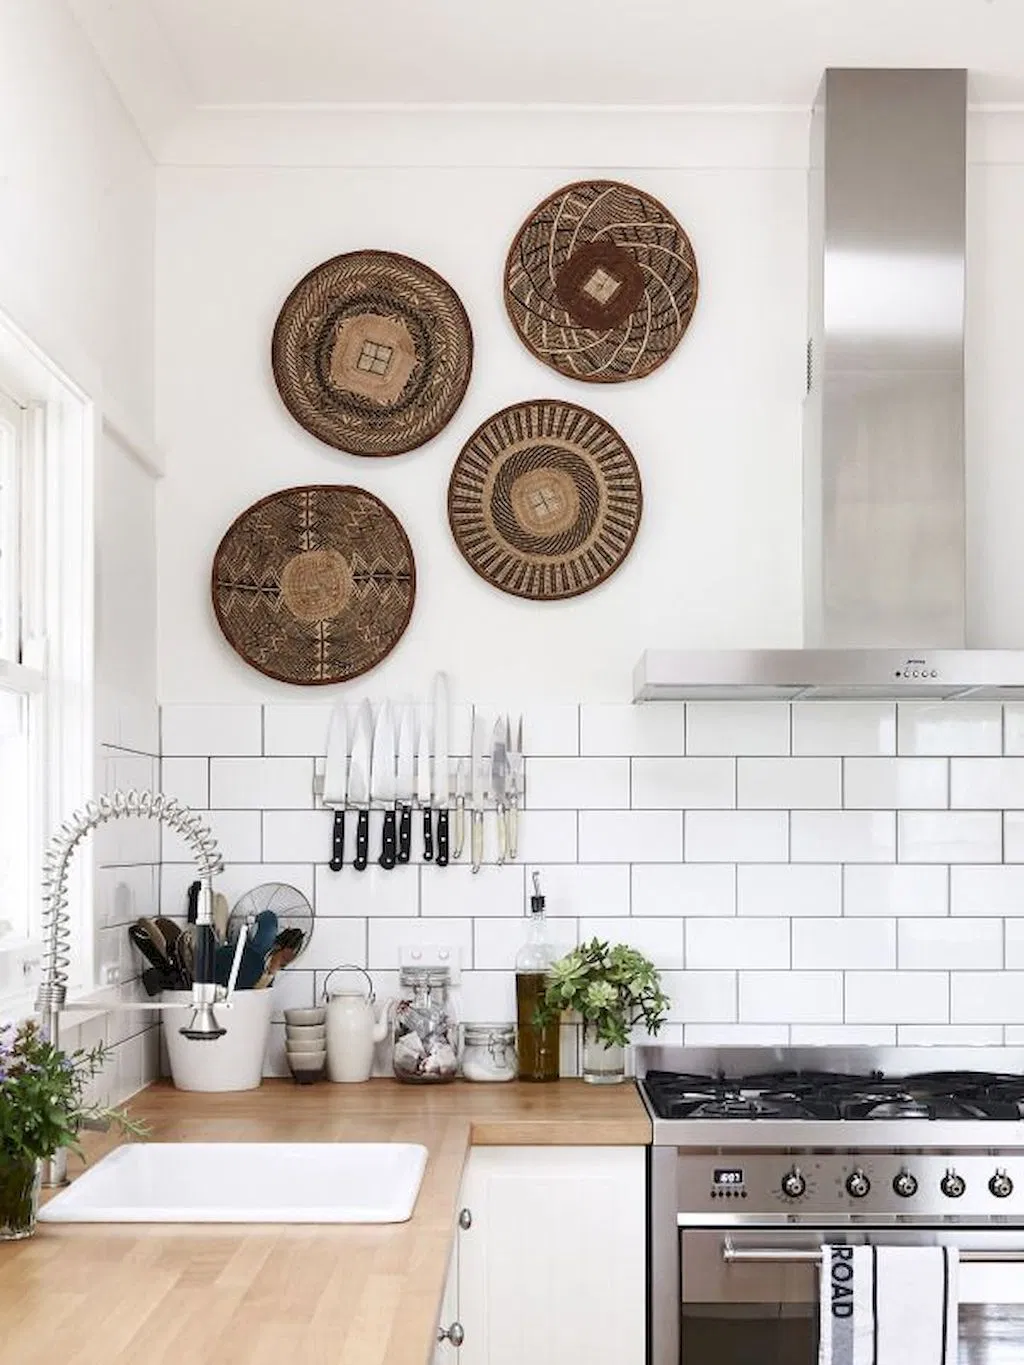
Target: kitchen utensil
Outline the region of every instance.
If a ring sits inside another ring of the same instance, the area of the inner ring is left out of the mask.
[[[378,860],[381,867],[387,870],[393,869],[396,862],[396,818],[395,801],[396,797],[395,768],[396,761],[394,725],[389,702],[385,700],[381,705],[374,731],[370,786],[371,800],[384,808],[384,817],[381,853]]]
[[[509,774],[508,797],[508,808],[506,816],[507,832],[507,849],[509,859],[514,861],[518,855],[518,818],[523,782],[523,762],[522,739],[523,721],[521,713],[518,719],[514,745],[511,736],[511,727],[510,718],[506,717],[506,739]]]
[[[344,861],[345,815],[347,785],[347,762],[348,746],[347,709],[344,701],[338,701],[333,708],[329,725],[325,764],[322,802],[324,807],[333,809],[334,814],[332,826],[330,868],[334,871],[340,871]]]
[[[217,960],[217,981],[223,980],[229,953],[233,953],[239,932],[244,925],[249,926],[249,938],[244,948],[238,984],[240,989],[254,989],[267,974],[268,958],[272,948],[284,943],[296,948],[291,962],[304,951],[312,935],[314,917],[310,903],[302,892],[288,884],[272,882],[259,885],[244,894],[235,905],[229,919],[230,947],[218,949]],[[279,959],[275,964],[275,971],[287,963]]]
[[[432,818],[432,805],[430,735],[428,727],[425,723],[420,725],[417,756],[416,793],[417,802],[422,812],[423,859],[426,863],[432,861],[434,854]]]
[[[143,970],[141,977],[144,988],[149,996],[153,997],[161,994],[167,990],[179,989],[182,984],[179,974],[168,965],[162,968],[154,965]]]
[[[186,919],[188,924],[194,924],[197,922],[199,897],[201,889],[201,882],[195,879],[188,887],[187,898],[187,906]]]
[[[352,965],[343,965],[330,972],[324,983],[324,997],[327,1003],[327,1038],[328,1070],[331,1081],[348,1083],[366,1081],[371,1075],[374,1045],[386,1039],[389,1024],[388,1009],[377,1019],[374,1006],[375,998],[372,980],[363,968]],[[330,978],[344,972],[357,972],[366,979],[356,990],[329,989]]]
[[[352,867],[359,872],[365,870],[368,861],[371,747],[373,742],[373,716],[369,701],[364,699],[357,714],[349,774],[348,795],[349,803],[358,809],[356,840],[356,856]]]
[[[140,952],[150,966],[161,971],[167,970],[170,966],[166,953],[166,946],[161,934],[160,945],[156,942],[147,924],[140,920],[128,927],[128,936],[130,941]]]
[[[479,872],[483,858],[484,828],[484,811],[486,800],[488,770],[486,751],[485,722],[473,707],[471,734],[471,781],[472,785],[471,806],[471,850],[472,870],[474,874]]]
[[[169,943],[168,948],[170,959],[177,967],[186,988],[191,987],[195,977],[196,924],[187,924],[178,936]]]
[[[278,933],[278,919],[272,910],[262,910],[255,918],[249,930],[248,940],[243,947],[238,975],[237,984],[239,990],[249,990],[255,988],[265,971],[265,960]]]
[[[416,741],[416,717],[411,705],[405,704],[402,708],[399,727],[397,753],[396,801],[399,810],[398,833],[398,842],[396,862],[409,863],[411,851],[411,818],[414,793],[414,772]]]
[[[456,769],[455,828],[454,846],[452,852],[452,857],[456,860],[460,860],[464,852],[465,836],[465,762],[459,758]]]
[[[301,930],[293,927],[280,931],[265,958],[263,972],[256,984],[256,988],[265,988],[271,985],[275,975],[294,960],[301,953],[304,942],[304,936]]]
[[[215,934],[219,942],[223,943],[227,940],[228,930],[228,924],[230,912],[229,903],[225,895],[220,892],[215,892],[213,898],[212,913],[213,917]]]
[[[506,719],[499,716],[495,722],[492,738],[490,774],[490,794],[495,803],[498,846],[497,860],[499,864],[505,863],[507,839],[505,817],[505,797],[507,770]]]
[[[448,683],[446,674],[439,672],[434,677],[432,704],[434,731],[434,761],[432,783],[432,798],[438,809],[437,840],[437,865],[444,868],[449,863],[449,809],[450,787],[449,746],[450,715]]]

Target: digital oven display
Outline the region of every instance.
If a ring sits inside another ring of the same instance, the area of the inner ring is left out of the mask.
[[[739,1168],[716,1168],[713,1173],[713,1184],[718,1187],[740,1187],[744,1182],[743,1170]]]

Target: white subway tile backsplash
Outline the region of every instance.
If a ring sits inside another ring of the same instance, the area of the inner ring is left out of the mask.
[[[742,919],[733,918],[687,918],[685,926],[685,964],[688,969],[703,969],[788,968],[790,964],[790,923],[788,919]]]
[[[783,916],[787,917],[840,915],[842,909],[841,888],[841,869],[837,866],[809,864],[749,864],[737,866],[737,911],[740,916]]]
[[[686,703],[686,754],[691,755],[731,756],[748,755],[785,755],[790,753],[790,708],[785,702],[698,701]]]
[[[527,913],[534,890],[532,876],[535,871],[540,877],[541,890],[546,899],[546,912],[551,917],[586,917],[590,918],[621,917],[630,914],[630,867],[626,865],[543,864],[527,866],[523,890],[523,903],[517,913]]]
[[[947,917],[942,919],[919,918],[902,922],[899,927],[898,964],[901,969],[933,969],[942,970],[1000,968],[1004,964],[1003,921],[999,919],[962,918]]]
[[[901,702],[898,707],[898,753],[912,755],[953,755],[1000,754],[1002,750],[1002,711],[998,702],[940,702]]]
[[[507,917],[522,916],[524,912],[524,867],[519,863],[483,867],[478,874],[473,874],[471,867],[450,865],[445,869],[424,868],[421,887],[421,912],[422,916],[455,917]],[[402,875],[400,868],[391,873],[383,872],[384,877]]]
[[[262,817],[263,856],[270,861],[320,863],[329,861],[333,813],[328,810],[265,810]],[[346,857],[350,863],[355,848],[354,819],[349,815]],[[371,840],[370,855],[374,859],[379,854],[379,840]]]
[[[473,968],[480,969],[514,971],[516,955],[528,939],[529,925],[525,917],[519,916],[513,919],[481,918],[464,922],[473,926]],[[569,951],[578,941],[576,920],[560,919],[549,922],[549,937],[559,955]]]
[[[770,1047],[785,1046],[789,1041],[790,1028],[787,1024],[691,1024],[684,1025],[684,1040],[686,1045],[703,1047],[728,1046]]]
[[[277,757],[273,758],[213,758],[210,763],[210,805],[216,809],[294,809],[307,810],[313,807],[313,764],[310,759],[298,757]]]
[[[741,1022],[764,1023],[809,1023],[826,1024],[843,1022],[843,973],[836,971],[752,971],[739,972],[739,1018]]]
[[[581,810],[579,814],[579,857],[581,862],[670,862],[682,857],[682,816],[681,812],[641,811],[612,812]]]
[[[367,953],[367,921],[364,917],[318,916],[313,934],[308,945],[302,955],[301,964],[303,970],[330,969],[345,963],[361,966],[366,965]]]
[[[590,755],[629,756],[646,755],[682,755],[684,751],[684,710],[682,702],[666,702],[655,705],[583,705],[580,709],[581,754]]]
[[[202,705],[172,704],[163,706],[161,716],[161,751],[164,756],[256,756],[262,754],[262,708],[258,705]]]
[[[1013,703],[1004,703],[1003,712],[1004,743],[1003,752],[1007,755],[1024,755],[1024,703],[1017,702]]]
[[[960,866],[950,868],[951,890],[951,910],[953,915],[1007,917],[1024,916],[1024,866],[1009,865]]]
[[[813,757],[781,758],[741,758],[737,759],[737,805],[742,808],[796,809],[835,808],[842,805],[841,760],[837,758]]]
[[[577,857],[577,814],[575,810],[542,811],[532,810],[519,812],[518,827],[518,857],[520,861],[575,864]],[[489,858],[494,856],[495,843],[491,839],[492,825],[489,813],[485,819],[488,837],[485,842]]]
[[[474,970],[463,971],[457,991],[457,1008],[461,1020],[466,1023],[477,1022],[515,1022],[516,1016],[515,976],[513,971],[485,970]]]
[[[1004,933],[1005,949],[1005,962],[996,963],[1010,969],[1024,969],[1024,920],[1014,919],[1003,921],[994,921]],[[989,962],[966,962],[961,965],[968,967],[983,967],[993,965]],[[990,921],[965,921],[969,924],[986,923]]]
[[[273,986],[274,1000],[272,1019],[277,1022],[284,1023],[284,1010],[294,1008],[308,1008],[316,1004],[315,973],[305,967],[306,958],[303,954],[302,964],[286,968],[276,975]]]
[[[631,869],[632,913],[639,916],[673,915],[730,916],[736,912],[736,870],[732,864],[677,864],[636,865]]]
[[[586,942],[596,937],[613,945],[622,943],[643,952],[659,970],[681,970],[684,965],[683,922],[667,918],[651,918],[627,917],[613,920],[581,918],[579,922],[579,942]]]
[[[261,813],[254,810],[217,810],[203,814],[218,845],[225,863],[259,863],[264,853],[261,840]],[[165,828],[163,832],[163,859],[174,862],[184,861],[190,857],[187,847],[178,834]],[[306,861],[303,857],[295,861]]]
[[[1005,811],[1003,815],[1003,860],[1007,863],[1024,863],[1024,812],[1018,811]]]
[[[940,758],[883,758],[850,757],[843,760],[843,805],[850,809],[916,809],[943,808],[948,805],[947,761]]]
[[[951,771],[951,803],[952,808],[987,810],[1010,808],[1024,808],[1024,758],[953,758],[950,763]]]
[[[263,751],[267,756],[325,756],[332,705],[286,704],[266,704],[263,709],[264,742]],[[351,745],[351,730],[355,713],[354,708],[348,706],[349,724],[349,748]]]
[[[165,757],[160,763],[160,791],[176,798],[192,809],[203,809],[209,807],[209,760],[201,757]]]
[[[407,946],[446,946],[454,951],[453,965],[469,968],[473,966],[473,923],[472,919],[410,918],[389,917],[369,920],[368,947],[368,968],[397,972],[400,962],[400,948]]]
[[[634,808],[678,809],[696,808],[701,809],[732,808],[736,803],[736,777],[734,760],[726,758],[635,758],[632,763],[632,804]]]
[[[576,704],[548,704],[530,705],[523,714],[523,753],[528,756],[574,756],[580,752],[579,743],[580,709]],[[514,738],[518,713],[513,707],[511,714]]]
[[[888,755],[896,752],[896,708],[893,702],[808,701],[794,703],[792,707],[792,752],[796,755]]]
[[[897,1036],[896,1025],[858,1024],[816,1025],[795,1025],[790,1030],[791,1036],[790,1041],[793,1046],[882,1046],[895,1044]]]
[[[420,867],[398,868],[388,871],[371,861],[362,873],[352,870],[350,859],[340,872],[334,872],[324,862],[315,867],[316,912],[318,916],[414,917],[420,913]],[[463,870],[452,867],[441,873],[446,879],[450,871],[455,874]],[[436,878],[428,877],[425,883],[433,887]],[[351,833],[352,845],[350,856],[354,854],[354,828]]]
[[[629,759],[625,758],[534,758],[526,761],[525,786],[528,808],[544,810],[571,809],[627,809],[630,803]]]
[[[910,863],[973,863],[998,862],[1002,855],[1002,831],[1000,814],[994,812],[898,812],[899,861]]]
[[[965,1025],[961,1024],[941,1025],[899,1025],[897,1029],[897,1041],[900,1046],[945,1046],[949,1047],[972,1046],[998,1046],[1003,1044],[1003,1027],[999,1025]]]
[[[891,969],[897,966],[896,937],[896,921],[889,919],[806,918],[792,921],[792,966],[797,969]]]
[[[214,882],[214,890],[224,894],[232,908],[243,894],[262,884],[277,882],[296,888],[312,903],[314,899],[314,867],[308,863],[278,864],[254,861],[249,863],[228,861]],[[160,905],[162,913],[171,916],[184,916],[187,905],[187,889],[196,876],[196,865],[191,862],[165,862],[161,869]]]
[[[935,971],[850,971],[845,976],[845,1013],[847,1022],[914,1024],[944,1023],[949,1021],[949,978],[947,973]]]
[[[788,818],[786,812],[766,811],[710,811],[688,810],[685,816],[685,857],[688,862],[784,862],[788,854]]]
[[[812,811],[794,810],[791,815],[791,857],[794,863],[809,862],[833,863],[854,862],[891,862],[895,860],[896,846],[895,814],[888,811]]]
[[[670,998],[669,1021],[687,1024],[694,1023],[734,1023],[737,1018],[737,996],[736,973],[732,971],[715,971],[686,970],[663,973],[662,986]]]
[[[898,865],[849,865],[843,868],[843,909],[846,916],[938,916],[947,914],[949,877],[947,867],[902,864]]]
[[[951,973],[951,1010],[950,1021],[955,1024],[995,1024],[1018,1025],[1024,1022],[1024,971],[958,971]]]

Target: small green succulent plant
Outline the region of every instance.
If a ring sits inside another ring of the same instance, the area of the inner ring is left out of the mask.
[[[612,946],[596,937],[573,949],[551,966],[549,981],[539,1013],[539,1023],[546,1023],[566,1012],[576,1012],[599,1041],[609,1046],[628,1045],[630,1028],[641,1023],[650,1034],[656,1034],[665,1022],[669,1000],[661,988],[660,973],[640,951],[623,944]]]

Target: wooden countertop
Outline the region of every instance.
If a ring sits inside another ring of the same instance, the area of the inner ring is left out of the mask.
[[[131,1111],[150,1125],[153,1141],[422,1141],[430,1154],[413,1218],[408,1223],[376,1226],[42,1225],[33,1239],[0,1246],[0,1365],[281,1365],[429,1365],[450,1255],[463,1166],[470,1145],[648,1145],[652,1126],[633,1084],[599,1088],[568,1079],[553,1085],[456,1083],[434,1089],[381,1080],[355,1086],[267,1081],[255,1092],[211,1095],[187,1094],[160,1082],[133,1099]],[[87,1150],[95,1158],[117,1140],[89,1135]],[[71,1175],[82,1168],[72,1157]]]

